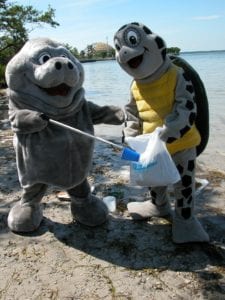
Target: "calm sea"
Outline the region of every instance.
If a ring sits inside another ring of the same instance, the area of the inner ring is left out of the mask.
[[[225,156],[225,51],[214,51],[210,52],[196,52],[182,53],[181,56],[183,58],[195,68],[204,83],[208,96],[210,115],[210,141],[209,146],[216,151]],[[85,78],[86,98],[100,105],[104,105],[109,104],[118,105],[122,107],[129,101],[129,89],[132,78],[123,71],[118,65],[116,61],[101,61],[103,62],[87,63],[83,64],[85,71]]]

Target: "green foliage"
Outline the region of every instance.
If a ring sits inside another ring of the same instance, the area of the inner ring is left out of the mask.
[[[79,53],[78,49],[76,47],[72,47],[72,46],[68,44],[64,44],[64,45],[75,57],[79,59],[80,56]]]
[[[95,51],[92,45],[88,45],[87,48],[87,57],[90,59],[94,57],[95,55]]]
[[[0,63],[0,87],[3,86],[1,87],[5,87],[5,65],[1,65]]]
[[[29,32],[35,29],[35,27],[39,27],[43,24],[47,24],[53,27],[60,25],[54,20],[55,14],[55,10],[48,6],[48,10],[45,12],[39,11],[31,6],[26,6],[14,4],[10,1],[6,0],[0,0],[0,34],[1,38],[0,43],[0,60],[1,70],[6,63],[16,54],[27,40]],[[34,27],[28,30],[28,25]],[[2,81],[2,77],[0,77],[0,81]]]
[[[175,55],[179,55],[181,49],[177,47],[169,47],[171,48],[167,48],[167,53],[174,54]]]
[[[85,57],[85,51],[83,49],[80,53],[79,57],[82,59],[86,58]]]

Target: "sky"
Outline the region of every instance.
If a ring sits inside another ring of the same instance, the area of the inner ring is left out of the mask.
[[[144,24],[154,32],[158,34],[165,40],[168,47],[178,47],[183,51],[198,51],[221,50],[225,50],[225,0],[159,0],[155,1],[149,0],[47,0],[17,0],[16,3],[22,5],[31,5],[35,8],[41,11],[46,11],[49,4],[55,11],[55,20],[61,25],[53,29],[47,25],[41,28],[36,28],[30,32],[29,37],[48,37],[63,43],[67,43],[80,51],[85,49],[87,45],[97,42],[109,43],[113,47],[113,37],[116,31],[123,25],[132,22],[139,22]]]

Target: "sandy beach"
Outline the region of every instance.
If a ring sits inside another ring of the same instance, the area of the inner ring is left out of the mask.
[[[8,300],[19,299],[63,299],[67,300],[78,299],[110,299],[127,299],[131,300],[148,299],[225,299],[225,208],[224,204],[225,186],[224,145],[213,137],[204,153],[198,158],[197,179],[197,187],[201,188],[201,179],[209,181],[208,186],[198,190],[196,205],[196,214],[211,237],[210,243],[202,244],[174,245],[171,238],[171,222],[161,218],[154,218],[141,222],[133,222],[127,211],[126,204],[131,201],[143,201],[149,197],[148,193],[146,188],[135,187],[129,186],[129,163],[121,160],[119,152],[104,143],[96,142],[92,169],[89,178],[95,193],[100,197],[111,195],[115,196],[117,200],[117,209],[115,213],[111,213],[107,222],[102,226],[95,228],[89,228],[72,221],[70,210],[70,202],[65,192],[58,194],[59,190],[51,187],[42,202],[44,210],[44,219],[36,233],[28,234],[15,234],[9,231],[7,224],[7,217],[10,207],[20,199],[21,191],[17,176],[15,156],[12,144],[12,132],[7,119],[0,121],[0,268],[0,299]],[[107,126],[97,126],[95,134],[111,140],[117,143],[121,142],[121,127]],[[170,200],[173,206],[173,194]]]

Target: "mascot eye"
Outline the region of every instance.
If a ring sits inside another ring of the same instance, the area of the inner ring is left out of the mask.
[[[48,61],[51,57],[48,53],[46,53],[42,54],[39,58],[39,63],[42,64],[43,64]]]
[[[126,32],[125,35],[125,39],[128,45],[132,46],[130,47],[135,47],[139,45],[140,41],[140,36],[138,32],[134,30],[130,30]]]
[[[65,58],[69,58],[68,57],[66,54],[62,54],[61,57]]]

